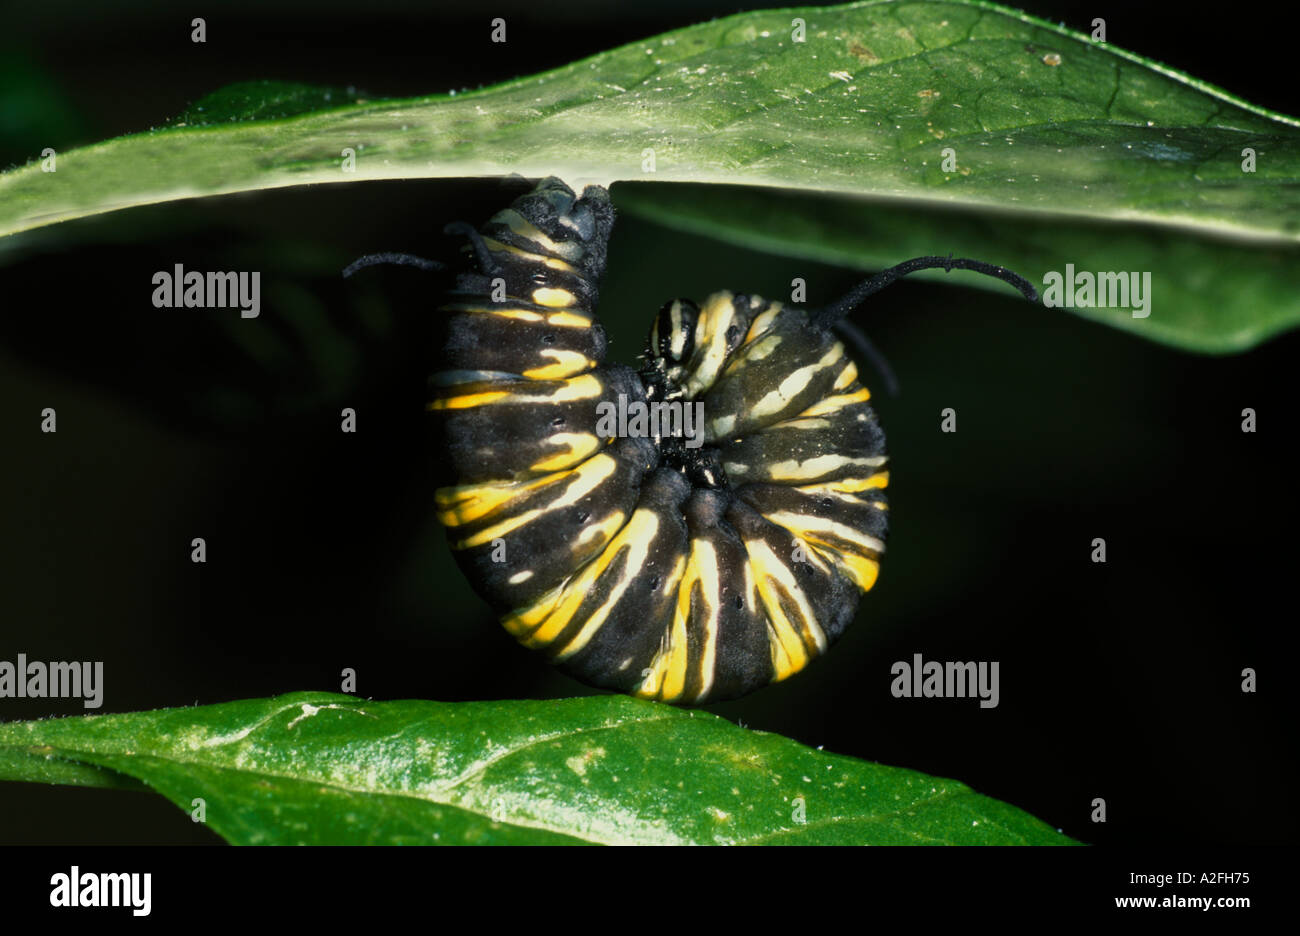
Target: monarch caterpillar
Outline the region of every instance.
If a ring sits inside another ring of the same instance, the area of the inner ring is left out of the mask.
[[[971,269],[1000,277],[1035,299],[1034,287],[1008,270],[975,261],[927,257],[906,262],[867,281],[833,306],[812,314],[755,296],[719,291],[699,305],[682,298],[668,303],[655,315],[640,369],[605,361],[606,337],[595,311],[614,214],[606,189],[589,185],[579,197],[561,180],[549,177],[478,229],[455,223],[446,231],[467,236],[474,264],[459,276],[442,309],[446,336],[443,367],[431,377],[431,411],[445,446],[452,482],[436,491],[437,510],[459,565],[511,634],[584,682],[670,703],[693,704],[736,697],[797,673],[834,643],[855,615],[860,595],[874,586],[887,529],[885,439],[854,361],[831,330],[870,294],[912,270],[935,267]],[[681,430],[615,433],[600,418],[611,406],[703,403],[703,424],[693,446]],[[399,255],[375,255],[374,261],[419,262]]]

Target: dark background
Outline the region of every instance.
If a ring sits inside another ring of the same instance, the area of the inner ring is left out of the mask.
[[[390,270],[342,286],[335,272],[356,255],[385,248],[445,256],[445,222],[483,220],[520,190],[490,179],[321,186],[139,208],[44,229],[0,244],[0,658],[104,660],[107,713],[339,687],[340,669],[355,667],[362,697],[450,699],[557,698],[588,692],[512,641],[458,574],[430,508],[437,451],[422,416],[434,289],[418,271]],[[1235,358],[1188,355],[1000,294],[911,281],[880,295],[860,319],[901,377],[901,397],[877,396],[893,459],[892,534],[880,581],[837,649],[796,679],[712,711],[829,750],[960,779],[1089,843],[1282,843],[1297,825],[1279,799],[1294,761],[1294,721],[1282,706],[1295,559],[1293,469],[1295,334]],[[495,83],[743,7],[720,3],[474,5],[282,2],[209,4],[194,13],[144,3],[28,5],[8,11],[0,97],[0,165],[155,125],[221,84],[260,77],[355,86],[374,96],[401,96]],[[808,280],[810,303],[828,302],[862,278],[850,271],[728,247],[623,216],[614,233],[601,306],[616,360],[631,361],[654,310],[667,298],[729,288],[782,297],[794,275]],[[1113,43],[1180,68],[1267,107],[1295,110],[1293,77],[1276,78],[1292,55],[1293,30],[1176,5],[1022,2],[1025,10],[1085,31],[1101,15]],[[160,798],[128,793],[0,784],[0,842],[216,842],[216,837]],[[261,269],[264,307],[253,332],[235,311],[153,309],[149,276],[177,262],[199,270]],[[919,651],[927,659],[1001,661],[1001,706],[982,711],[974,701],[894,700],[889,666]],[[82,713],[79,702],[4,700],[0,719]],[[358,434],[337,432],[341,405],[359,410]],[[207,17],[207,45],[189,43],[190,16]],[[488,42],[489,19],[508,19],[507,46]],[[1240,693],[1242,667],[1260,670],[1260,693]],[[208,540],[207,565],[188,561],[193,536]],[[58,434],[41,434],[39,412],[57,408]],[[958,433],[939,432],[940,410],[957,409]],[[1109,562],[1088,560],[1095,536],[1107,539]],[[1088,821],[1096,796],[1107,799],[1108,823]],[[1242,434],[1240,411],[1258,411],[1259,432]]]

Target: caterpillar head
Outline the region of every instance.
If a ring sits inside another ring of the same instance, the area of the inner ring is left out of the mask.
[[[675,299],[663,305],[653,320],[647,339],[646,349],[641,357],[644,364],[642,372],[648,399],[670,399],[669,394],[680,395],[678,389],[687,363],[692,357],[695,347],[695,333],[699,312],[698,306],[689,299]]]

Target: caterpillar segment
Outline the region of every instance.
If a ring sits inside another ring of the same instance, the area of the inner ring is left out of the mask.
[[[662,468],[651,474],[626,525],[593,561],[578,571],[565,585],[519,616],[532,628],[520,637],[526,645],[543,651],[580,679],[623,691],[633,691],[668,632],[687,560],[686,525],[681,511],[691,487],[684,477],[674,470]]]
[[[500,373],[514,372],[527,379],[565,379],[593,370],[600,364],[606,352],[607,341],[604,329],[588,314],[572,310],[545,310],[518,304],[495,305],[481,300],[468,299],[446,305],[448,338],[444,345],[446,369]],[[520,346],[520,333],[528,334],[529,342]]]
[[[520,481],[491,481],[440,489],[436,495],[437,507],[461,567],[499,613],[530,605],[569,579],[574,571],[602,552],[637,509],[638,493],[649,466],[657,459],[652,445],[645,439],[621,438],[571,468]]]
[[[807,484],[880,473],[886,464],[883,432],[869,406],[865,402],[819,415],[801,414],[793,419],[779,422],[741,438],[733,438],[720,446],[721,459],[728,474],[735,482]]]
[[[508,373],[462,372],[446,377],[435,386],[429,409],[439,421],[440,436],[446,447],[455,479],[465,482],[510,481],[534,478],[575,467],[608,446],[614,440],[601,431],[598,407],[602,402],[616,404],[620,394],[641,399],[640,383],[630,368],[612,364],[561,380],[539,380]]]
[[[778,484],[752,484],[741,489],[740,498],[769,522],[787,531],[792,538],[798,541],[806,554],[824,560],[862,591],[868,591],[876,581],[886,533],[885,505],[880,499],[851,494],[834,495],[825,490],[823,485],[797,486]],[[887,481],[887,472],[874,476],[883,486]],[[810,558],[810,564],[818,565],[816,559]]]
[[[841,343],[830,334],[809,327],[805,312],[754,298],[750,300],[756,315],[742,342],[729,357],[725,368],[709,386],[703,398],[715,442],[742,438],[774,424],[795,417],[831,393],[835,385],[853,365]]]

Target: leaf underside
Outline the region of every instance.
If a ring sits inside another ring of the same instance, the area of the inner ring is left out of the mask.
[[[1134,317],[1135,303],[1069,308],[1075,314],[1170,346],[1201,353],[1241,352],[1300,324],[1300,244],[1244,242],[1169,227],[1064,219],[1044,214],[965,209],[784,191],[713,186],[622,183],[614,191],[619,209],[668,227],[762,251],[866,270],[878,270],[915,256],[952,254],[997,263],[1023,275],[1042,290],[1047,272],[1068,273],[1067,263],[1079,273],[1120,272],[1132,285],[1132,273],[1150,272],[1150,286],[1145,286],[1146,317]],[[1007,285],[990,277],[929,270],[909,277],[989,290],[1015,297]]]

